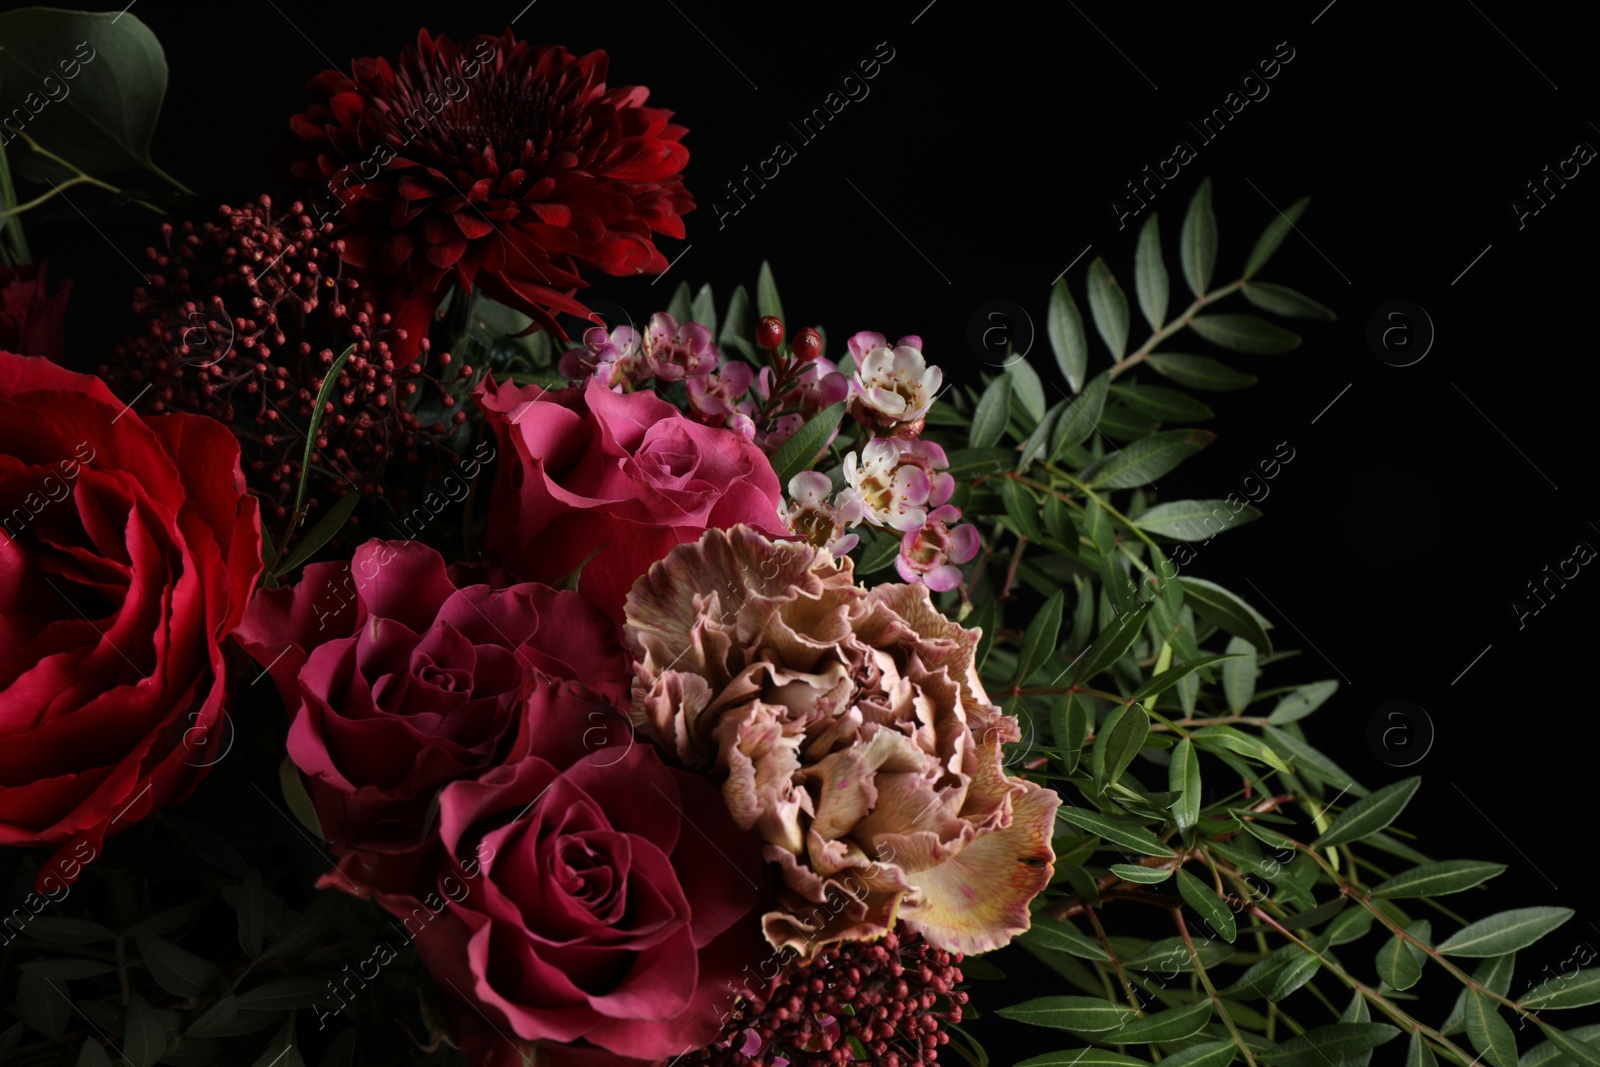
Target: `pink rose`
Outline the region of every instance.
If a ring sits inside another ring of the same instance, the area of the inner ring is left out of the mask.
[[[697,775],[669,768],[643,740],[622,750],[589,752],[574,760],[563,745],[541,745],[538,740],[559,732],[551,712],[531,711],[527,757],[476,780],[451,783],[440,795],[438,841],[406,892],[379,891],[376,900],[402,922],[451,1007],[457,1038],[474,1063],[572,1061],[618,1062],[615,1056],[660,1063],[715,1040],[734,1002],[726,991],[765,955],[754,913],[765,886],[759,842],[732,823],[716,785]]]
[[[490,770],[525,748],[524,708],[559,708],[566,727],[558,741],[576,754],[603,740],[627,691],[628,665],[609,622],[577,594],[530,583],[497,589],[463,580],[434,549],[420,543],[371,541],[357,549],[350,564],[312,564],[295,587],[260,592],[235,635],[248,652],[273,674],[291,718],[287,748],[315,804],[324,834],[338,852],[389,853],[416,846],[428,807],[443,785]],[[359,881],[373,881],[378,855],[340,864]]]
[[[696,540],[705,530],[743,523],[774,535],[783,535],[778,513],[782,500],[777,478],[764,454],[738,432],[699,424],[651,392],[616,394],[592,379],[583,386],[559,390],[485,382],[475,395],[497,437],[502,457],[489,505],[486,548],[525,579],[559,583],[582,564],[579,591],[620,624],[624,597],[636,579],[677,544]]]

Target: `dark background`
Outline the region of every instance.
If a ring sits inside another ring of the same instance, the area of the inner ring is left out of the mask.
[[[1421,772],[1425,785],[1404,818],[1430,854],[1511,863],[1493,890],[1463,903],[1473,916],[1530,903],[1576,907],[1577,918],[1523,956],[1514,989],[1600,935],[1594,880],[1594,613],[1600,578],[1591,564],[1520,628],[1510,598],[1585,541],[1600,548],[1600,509],[1593,498],[1594,302],[1600,163],[1591,163],[1520,230],[1508,200],[1582,141],[1600,147],[1593,54],[1597,16],[1566,6],[1463,0],[1404,6],[1359,0],[1175,4],[1005,4],[950,0],[841,5],[600,4],[566,0],[400,4],[249,0],[202,4],[139,0],[132,10],[163,40],[173,70],[155,160],[193,188],[235,201],[275,187],[267,155],[304,99],[304,80],[355,55],[395,55],[422,27],[456,36],[501,29],[611,55],[612,84],[643,84],[690,129],[687,180],[698,201],[685,242],[661,242],[674,267],[659,283],[598,278],[588,296],[619,302],[640,319],[663,307],[679,281],[712,282],[723,298],[770,258],[793,325],[820,321],[838,342],[858,329],[917,334],[949,378],[971,382],[986,368],[965,340],[973,310],[995,297],[1023,307],[1040,331],[1030,359],[1047,381],[1060,381],[1042,330],[1050,283],[1064,270],[1079,296],[1087,262],[1102,254],[1129,289],[1137,221],[1120,230],[1109,201],[1185,139],[1199,154],[1155,199],[1175,276],[1176,225],[1198,180],[1212,176],[1222,239],[1218,276],[1237,269],[1273,211],[1309,194],[1313,205],[1264,274],[1336,309],[1338,323],[1306,325],[1304,346],[1282,357],[1232,357],[1263,380],[1245,392],[1212,397],[1218,441],[1167,482],[1168,496],[1225,497],[1285,440],[1296,456],[1270,484],[1264,519],[1205,547],[1191,570],[1246,594],[1305,655],[1269,673],[1263,686],[1339,677],[1347,684],[1307,725],[1313,740],[1369,787]],[[121,327],[96,309],[124,306],[134,272],[91,232],[58,247],[56,268],[80,279],[72,322],[75,361],[96,363]],[[1409,771],[1388,767],[1366,743],[1368,719],[1395,698],[1426,708],[1437,734],[1429,753]],[[1369,315],[1394,298],[1423,306],[1438,333],[1423,361],[1400,369],[1379,360],[1365,338]],[[808,145],[788,129],[883,43],[894,51],[861,100],[850,104]],[[1184,125],[1213,107],[1285,41],[1295,57],[1209,145]],[[737,215],[717,219],[724,183],[768,156],[779,138],[799,152]],[[1045,1032],[1038,1047],[994,1047],[998,1063],[1061,1044]],[[107,235],[136,258],[149,234]],[[979,990],[988,1007],[1015,1000]],[[1376,1062],[1400,1061],[1397,1041]]]

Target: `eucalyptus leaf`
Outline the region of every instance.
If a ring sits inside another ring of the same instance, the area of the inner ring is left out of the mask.
[[[1190,326],[1199,336],[1223,348],[1251,354],[1279,354],[1295,349],[1301,342],[1299,335],[1249,313],[1215,313],[1206,315],[1196,315],[1190,321]]]
[[[1146,363],[1160,374],[1185,387],[1213,392],[1230,392],[1247,387],[1258,382],[1258,377],[1234,369],[1212,357],[1200,355],[1172,353],[1155,353],[1146,357]]]
[[[1114,360],[1120,361],[1125,353],[1129,329],[1129,311],[1127,299],[1108,267],[1099,256],[1089,265],[1088,288],[1090,309],[1097,331],[1111,353]]]
[[[1135,255],[1135,289],[1142,313],[1153,330],[1159,330],[1165,321],[1169,297],[1169,278],[1163,260],[1156,213],[1151,213],[1141,230]]]
[[[1259,237],[1248,259],[1242,276],[1247,279],[1253,277],[1270,259],[1306,208],[1310,198],[1302,197],[1285,210],[1276,214]]]
[[[1211,201],[1211,184],[1208,178],[1202,181],[1191,200],[1180,233],[1180,259],[1184,276],[1192,293],[1198,297],[1206,294],[1216,262],[1218,242],[1218,228]]]
[[[1076,395],[1082,389],[1087,372],[1088,358],[1088,347],[1079,311],[1064,277],[1058,279],[1052,287],[1047,320],[1047,331],[1056,359],[1071,392]]]

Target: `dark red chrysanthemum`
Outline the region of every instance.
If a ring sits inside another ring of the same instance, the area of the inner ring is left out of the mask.
[[[725,1067],[777,1067],[849,1063],[862,1056],[881,1067],[905,1067],[936,1062],[938,1048],[950,1040],[941,1023],[959,1023],[968,994],[956,988],[963,980],[960,954],[935,949],[903,927],[874,942],[840,942],[822,951],[816,959],[792,972],[771,993],[746,991],[746,997],[730,1014],[719,1041],[690,1055],[687,1062]]]
[[[594,268],[616,276],[665,270],[668,262],[653,244],[653,234],[684,237],[683,214],[695,206],[680,177],[689,154],[680,142],[687,129],[669,122],[672,112],[645,106],[646,87],[606,87],[607,55],[599,50],[578,58],[559,46],[533,46],[508,32],[458,43],[425,32],[397,59],[355,59],[349,72],[326,71],[309,82],[313,103],[291,123],[301,157],[290,172],[307,185],[320,221],[333,221],[351,264],[395,276],[397,319],[410,330],[425,325],[454,282],[520,310],[559,334],[555,313],[589,314],[572,295],[586,285],[579,269]]]
[[[242,444],[246,479],[264,504],[264,518],[282,518],[294,504],[313,406],[329,367],[346,348],[355,348],[339,372],[316,437],[309,504],[315,507],[319,491],[336,498],[349,488],[385,494],[384,468],[391,458],[416,463],[423,444],[436,441],[466,417],[458,410],[445,421],[425,421],[414,412],[424,388],[446,409],[456,404],[446,384],[471,375],[470,367],[453,365],[447,353],[432,353],[427,338],[408,337],[372,301],[341,264],[342,243],[319,231],[298,202],[281,218],[274,217],[269,197],[242,208],[220,207],[216,221],[163,224],[164,248],[150,248],[147,284],[136,289],[133,310],[141,324],[100,371],[116,393],[142,413],[181,411],[212,416],[228,424]]]

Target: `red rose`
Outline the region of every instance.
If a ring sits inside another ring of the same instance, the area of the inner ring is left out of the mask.
[[[502,456],[490,502],[485,545],[525,579],[559,582],[582,564],[579,591],[620,624],[624,600],[634,581],[677,544],[695,541],[708,528],[726,528],[742,522],[774,536],[786,536],[778,518],[781,495],[776,475],[764,454],[738,432],[698,424],[652,392],[614,393],[593,380],[583,386],[550,391],[537,386],[498,385],[490,379],[474,395],[497,436]]]
[[[358,547],[350,564],[314,563],[293,588],[261,591],[235,635],[248,652],[272,673],[291,718],[286,751],[304,776],[325,836],[338,851],[393,852],[414,847],[435,793],[451,781],[484,773],[528,746],[518,727],[530,692],[542,707],[557,707],[573,755],[604,738],[628,692],[629,664],[609,622],[577,594],[530,583],[498,589],[462,580],[461,572],[449,572],[440,553],[422,543],[373,541]],[[360,882],[372,881],[374,855],[344,866]]]
[[[55,295],[49,295],[45,265],[23,265],[16,267],[0,266],[0,351],[45,357],[60,363],[65,357],[65,319],[72,282],[67,280],[58,281]]]
[[[221,642],[239,621],[261,567],[258,504],[245,493],[237,442],[218,421],[177,413],[143,419],[118,402],[102,382],[39,359],[0,353],[0,845],[59,844],[78,834],[98,845],[106,832],[122,829],[188,794],[231,743],[224,724],[225,673]]]
[[[440,794],[439,847],[411,893],[377,893],[377,901],[402,921],[446,998],[455,1000],[456,1036],[475,1063],[492,1062],[507,1050],[527,1056],[531,1042],[556,1042],[534,1052],[534,1060],[588,1050],[660,1063],[714,1040],[734,1005],[743,969],[769,954],[754,915],[764,881],[758,840],[736,827],[716,786],[701,776],[666,767],[654,748],[641,741],[619,751],[592,751],[573,761],[562,747],[535,744],[527,757],[477,780],[452,783]],[[528,724],[535,739],[551,734],[549,717],[535,713]]]

